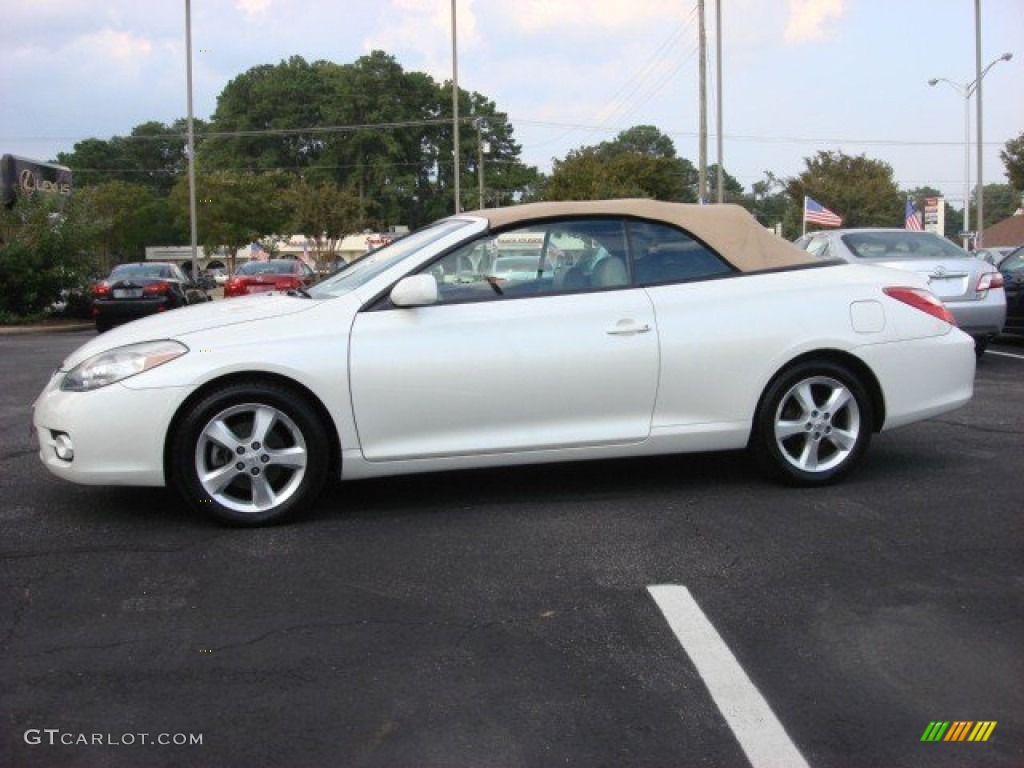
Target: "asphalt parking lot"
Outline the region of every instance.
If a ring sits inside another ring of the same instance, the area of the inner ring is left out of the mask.
[[[798,492],[766,483],[740,453],[469,472],[361,482],[329,489],[314,513],[288,526],[258,530],[228,530],[191,515],[167,490],[76,487],[51,478],[40,465],[28,429],[30,404],[57,363],[92,333],[0,336],[0,518],[3,534],[0,546],[0,765],[9,766],[781,766],[1019,766],[1024,764],[1024,450],[1024,339],[997,344],[980,364],[973,403],[951,414],[876,437],[864,463],[843,485]],[[921,741],[933,722],[995,723],[985,741]]]

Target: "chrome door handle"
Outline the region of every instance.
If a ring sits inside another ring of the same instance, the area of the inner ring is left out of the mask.
[[[606,333],[610,335],[632,335],[649,332],[651,329],[650,325],[629,319],[624,319],[619,321],[614,325],[607,329]]]

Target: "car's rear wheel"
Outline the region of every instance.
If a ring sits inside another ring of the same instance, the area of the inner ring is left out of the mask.
[[[317,412],[295,390],[272,383],[230,384],[209,394],[191,408],[179,425],[172,444],[172,483],[193,508],[233,525],[254,526],[281,522],[313,502],[323,488],[328,468],[329,443]]]
[[[791,485],[816,486],[834,482],[849,472],[860,459],[870,443],[873,425],[872,403],[865,388],[856,376],[844,366],[828,361],[807,361],[784,371],[767,387],[755,418],[751,448],[760,465],[771,475]]]

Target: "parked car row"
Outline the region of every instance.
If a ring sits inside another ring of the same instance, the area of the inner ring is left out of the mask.
[[[99,332],[104,332],[115,326],[143,317],[194,304],[207,302],[213,299],[209,292],[223,284],[225,298],[272,291],[305,290],[317,281],[317,274],[304,263],[291,259],[253,261],[242,265],[231,278],[224,269],[203,270],[195,280],[176,264],[165,262],[126,263],[117,265],[106,278],[94,284],[90,293],[91,315]]]

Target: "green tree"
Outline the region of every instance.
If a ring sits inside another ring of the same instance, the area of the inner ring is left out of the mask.
[[[113,181],[142,185],[161,195],[167,195],[186,168],[186,120],[180,119],[170,125],[152,121],[135,126],[128,137],[116,136],[108,140],[92,138],[76,143],[72,152],[58,154],[57,161],[71,168],[77,189]],[[202,131],[202,121],[196,121],[195,132]]]
[[[1018,193],[1024,192],[1024,132],[1015,138],[1008,141],[1000,152],[1000,156],[1006,167],[1006,175],[1012,188]]]
[[[794,218],[800,216],[799,212],[793,213],[793,202],[786,193],[786,182],[770,171],[764,171],[764,178],[752,185],[750,196],[740,201],[764,226],[774,228],[782,225],[782,235],[788,239],[795,239],[800,233],[799,227],[793,225]]]
[[[789,222],[789,229],[799,228],[799,219],[802,215],[804,196],[808,196],[843,217],[843,227],[902,226],[905,206],[893,177],[892,167],[885,162],[870,159],[863,155],[852,156],[839,152],[819,151],[813,158],[805,158],[806,168],[800,175],[787,181],[786,191],[795,207],[791,214],[798,220]]]
[[[982,229],[989,227],[1014,214],[1020,204],[1020,194],[1009,184],[989,184],[984,186],[984,216],[985,220]]]
[[[285,230],[291,212],[283,202],[293,177],[283,173],[246,173],[230,171],[209,171],[196,176],[197,228],[199,242],[209,254],[223,250],[227,253],[230,269],[234,271],[236,251],[248,244],[263,239],[271,239]],[[180,224],[187,225],[189,207],[187,179],[182,178],[171,192],[171,201]]]
[[[315,257],[318,267],[328,267],[335,257],[340,240],[347,234],[361,230],[365,224],[362,206],[356,196],[340,189],[334,183],[326,182],[316,185],[304,180],[298,180],[285,192],[284,201],[290,212],[287,226],[289,231],[301,233],[315,244]]]
[[[729,171],[723,171],[723,189],[724,197],[723,202],[728,203],[747,204],[750,200],[744,193],[744,189],[741,183],[727,172]],[[707,177],[711,200],[717,200],[717,178],[718,168],[717,164],[711,164],[707,170]]]
[[[167,197],[159,195],[148,186],[121,181],[109,181],[84,188],[75,193],[75,202],[93,224],[95,237],[94,254],[102,271],[108,271],[115,263],[144,259],[146,245],[182,242],[187,236],[186,230],[175,225],[174,214]]]
[[[564,159],[553,161],[552,173],[546,184],[545,197],[550,200],[644,197],[668,201],[695,202],[696,172],[690,162],[677,156],[671,140],[652,126],[637,126],[621,133],[612,141],[570,151]]]
[[[310,64],[297,55],[280,64],[259,66],[233,79],[220,95],[208,138],[199,153],[206,167],[253,171],[288,170],[315,184],[332,182],[358,199],[369,224],[379,227],[400,222],[415,226],[453,212],[454,164],[450,90],[422,72],[405,72],[392,55],[375,51],[345,66],[323,61]],[[479,135],[474,126],[480,125],[487,135],[486,184],[494,199],[502,202],[521,197],[537,177],[536,170],[523,167],[510,123],[489,98],[460,90],[460,181],[463,207],[477,207]]]
[[[95,271],[90,255],[94,234],[89,220],[75,198],[63,203],[48,195],[37,193],[29,195],[19,195],[12,209],[0,208],[0,319],[5,322],[41,312],[59,297],[61,290],[76,288]]]

